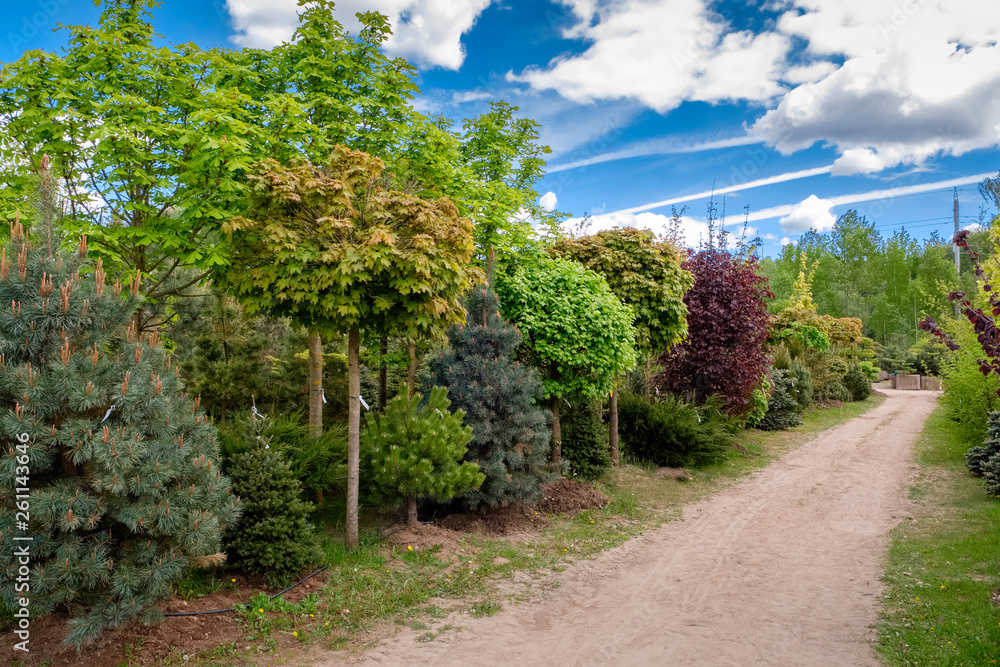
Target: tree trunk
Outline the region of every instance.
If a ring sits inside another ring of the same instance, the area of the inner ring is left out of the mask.
[[[358,547],[358,515],[360,456],[360,372],[359,365],[360,333],[359,329],[351,329],[348,339],[348,390],[349,394],[348,417],[348,449],[347,453],[348,463],[347,487],[346,532],[346,545],[349,550]]]
[[[415,388],[417,365],[416,349],[415,342],[411,341],[408,344],[409,363],[407,384],[408,386],[408,398],[412,398],[415,392]]]
[[[550,400],[550,404],[553,417],[552,432],[552,443],[551,462],[557,465],[561,463],[561,447],[560,410],[561,397],[553,396]]]
[[[379,369],[378,388],[378,407],[379,411],[384,411],[387,403],[387,366],[385,358],[387,354],[387,336],[383,335],[380,338],[380,345],[379,349],[381,360]]]
[[[308,338],[309,366],[309,434],[314,437],[319,437],[322,433],[322,413],[323,405],[322,401],[323,391],[322,379],[323,375],[322,370],[323,361],[322,354],[322,342],[318,331],[310,331]]]
[[[618,388],[614,387],[611,394],[609,409],[609,445],[610,455],[613,465],[617,467],[620,463],[619,452],[618,421]]]
[[[415,527],[419,525],[417,510],[417,498],[416,494],[410,494],[407,500],[407,525],[410,527]]]

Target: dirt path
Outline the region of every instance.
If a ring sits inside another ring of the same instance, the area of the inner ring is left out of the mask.
[[[870,643],[881,593],[880,574],[886,534],[903,510],[906,486],[911,473],[910,446],[935,404],[935,393],[885,390],[889,397],[880,407],[818,437],[747,480],[685,510],[683,521],[673,522],[592,560],[579,563],[559,576],[560,586],[539,601],[511,607],[491,618],[460,618],[463,629],[422,645],[407,630],[360,656],[363,665],[507,665],[649,665],[845,667],[877,665]]]

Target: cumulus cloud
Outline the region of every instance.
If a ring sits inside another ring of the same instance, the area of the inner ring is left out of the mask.
[[[553,192],[547,192],[539,198],[539,205],[547,211],[552,211],[555,209],[557,202],[557,195]]]
[[[810,196],[792,208],[790,213],[779,220],[782,232],[787,234],[814,229],[818,231],[828,231],[834,227],[836,219],[831,210],[834,204],[830,200],[818,198],[815,194]]]
[[[387,55],[405,57],[423,66],[456,70],[462,65],[465,55],[461,37],[471,30],[480,15],[493,0],[342,0],[337,3],[337,18],[348,30],[355,31],[361,26],[354,15],[359,12],[376,11],[389,17],[393,32],[385,46]],[[239,45],[261,48],[270,48],[290,39],[297,25],[298,0],[225,0],[236,33],[232,39]]]
[[[807,56],[843,58],[843,65],[821,78],[799,85],[754,124],[750,131],[786,154],[822,142],[836,146],[842,155],[835,165],[834,174],[873,173],[902,164],[920,164],[938,154],[959,155],[970,150],[1000,145],[1000,15],[993,0],[951,0],[947,3],[923,0],[901,3],[888,0],[795,0],[776,27],[783,34],[807,41]]]
[[[746,31],[731,31],[722,18],[709,10],[705,0],[623,0],[611,3],[596,3],[591,0],[562,0],[579,20],[563,36],[593,43],[583,54],[557,57],[544,68],[529,68],[519,74],[509,73],[508,80],[525,82],[537,89],[553,89],[578,103],[602,99],[631,98],[663,113],[688,100],[713,102],[743,99],[762,101],[770,99],[782,92],[779,80],[789,42],[788,36],[772,32],[759,34]]]

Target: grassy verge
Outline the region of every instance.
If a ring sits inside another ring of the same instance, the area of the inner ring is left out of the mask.
[[[331,540],[326,547],[330,574],[325,586],[303,604],[286,607],[275,601],[268,603],[261,598],[241,613],[251,651],[225,647],[183,658],[179,651],[168,659],[167,665],[232,665],[265,658],[267,664],[299,664],[307,662],[292,649],[301,644],[333,649],[359,649],[373,642],[397,624],[411,627],[424,642],[453,629],[449,613],[462,610],[474,616],[491,615],[510,605],[558,585],[558,573],[574,560],[592,557],[679,516],[682,507],[736,482],[826,430],[863,413],[883,402],[884,396],[874,396],[863,402],[807,411],[799,428],[781,432],[743,431],[740,437],[741,450],[724,462],[693,471],[693,479],[685,483],[656,477],[653,468],[625,464],[596,485],[612,500],[605,507],[569,517],[552,516],[552,526],[525,543],[468,535],[447,555],[434,547],[410,550],[408,546],[379,543],[371,532],[361,548],[350,553]]]
[[[888,665],[911,666],[937,665],[979,667],[1000,664],[1000,612],[995,601],[1000,590],[997,561],[1000,556],[1000,499],[987,496],[981,482],[966,472],[963,455],[972,444],[962,439],[941,407],[931,415],[914,449],[921,471],[910,492],[914,505],[913,515],[892,531],[885,579],[888,589],[879,629],[879,649]]]

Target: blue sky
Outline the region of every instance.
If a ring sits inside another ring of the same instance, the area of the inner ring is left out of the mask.
[[[490,100],[504,99],[541,124],[542,139],[553,148],[548,173],[538,189],[548,203],[578,218],[590,212],[594,229],[626,224],[662,229],[673,206],[688,206],[684,226],[692,243],[703,233],[707,191],[725,192],[726,222],[739,231],[748,210],[750,227],[765,239],[764,252],[771,255],[810,227],[828,231],[837,216],[852,207],[871,219],[886,236],[904,226],[916,237],[952,232],[952,188],[958,186],[962,226],[974,223],[983,204],[975,183],[1000,169],[1000,9],[995,0],[722,0],[564,0],[557,2],[514,0],[346,0],[337,4],[344,25],[354,26],[353,12],[376,9],[388,15],[396,30],[386,50],[420,65],[418,108],[461,120],[485,111]],[[203,47],[269,47],[289,37],[295,25],[296,0],[166,0],[156,13],[156,29],[173,43],[192,41]],[[6,20],[0,46],[0,62],[16,59],[25,48],[58,48],[65,37],[50,31],[59,23],[95,22],[99,10],[86,0],[3,1]]]

